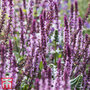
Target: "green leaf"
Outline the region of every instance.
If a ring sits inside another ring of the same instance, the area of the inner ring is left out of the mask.
[[[41,61],[39,65],[40,70],[44,69],[43,68],[43,62]]]
[[[8,21],[10,18],[8,14],[7,13],[5,17]]]
[[[22,82],[20,89],[21,90],[27,90],[29,85],[24,82]]]
[[[35,5],[33,11],[33,16],[36,17],[37,17],[37,11]]]
[[[55,34],[54,39],[55,37],[55,42],[58,42],[58,32],[59,31],[55,30]]]
[[[60,53],[58,56],[58,58],[62,58],[62,54]]]
[[[70,81],[72,90],[75,88],[79,89],[83,86],[81,86],[82,82],[82,75],[78,75],[77,77],[71,80]]]
[[[15,42],[17,39],[15,36],[14,38]]]
[[[86,30],[86,34],[90,35],[90,30],[88,30],[90,29]]]
[[[18,62],[22,62],[20,61],[24,60],[24,56],[20,56],[22,57],[18,58]]]
[[[83,31],[83,35],[87,34],[90,35],[90,29],[84,29]]]
[[[27,12],[26,9],[23,9],[23,12],[26,13]]]

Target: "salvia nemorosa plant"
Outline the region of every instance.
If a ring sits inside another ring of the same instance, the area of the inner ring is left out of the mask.
[[[86,29],[85,22],[89,23],[90,8],[90,4],[89,4],[86,12],[84,18],[81,17],[79,11],[79,7],[78,0],[71,0],[71,5],[69,9],[68,5],[70,5],[70,0],[38,0],[1,0],[0,19],[0,79],[3,78],[8,77],[13,78],[13,82],[12,87],[15,90],[89,90],[90,88],[89,83],[90,65],[89,67],[90,59],[90,37],[89,33],[82,32]],[[0,82],[0,90],[3,90],[1,84],[1,79]]]
[[[2,0],[2,11],[3,9],[2,14],[0,21],[0,33],[1,31],[2,29],[3,31],[3,25],[5,22],[6,10],[6,5],[7,7],[6,0]]]

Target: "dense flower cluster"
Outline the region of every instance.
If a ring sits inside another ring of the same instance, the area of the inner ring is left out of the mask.
[[[84,25],[88,18],[90,14],[90,5],[89,3],[87,11],[85,17],[85,18],[80,17],[79,13],[78,4],[77,0],[72,0],[71,7],[70,11],[67,11],[67,6],[63,8],[68,12],[64,13],[63,14],[64,18],[63,19],[64,23],[60,20],[62,16],[61,13],[61,8],[63,3],[68,3],[67,0],[64,2],[61,0],[16,0],[16,2],[13,1],[15,0],[1,0],[2,2],[2,7],[0,19],[0,78],[7,77],[12,77],[13,79],[13,83],[12,88],[16,90],[88,90],[90,89],[89,84],[89,76],[90,70],[89,66],[90,54],[90,35],[88,34],[83,34]],[[1,84],[1,80],[0,82],[0,90],[2,89],[3,90]]]

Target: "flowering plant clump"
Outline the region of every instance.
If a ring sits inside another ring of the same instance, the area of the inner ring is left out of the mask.
[[[89,90],[90,88],[90,83],[89,79],[90,71],[90,35],[90,4],[88,0],[85,0],[87,4],[86,11],[85,10],[83,15],[82,12],[80,8],[78,3],[80,3],[79,0],[1,0],[0,5],[0,79],[4,77],[9,77],[13,78],[13,82],[12,86],[13,90]],[[0,90],[4,90],[3,89],[1,85],[1,79],[0,81]]]

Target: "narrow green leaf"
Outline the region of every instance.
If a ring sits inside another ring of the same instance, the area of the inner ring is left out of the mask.
[[[41,71],[43,68],[43,62],[41,61],[39,67]]]

